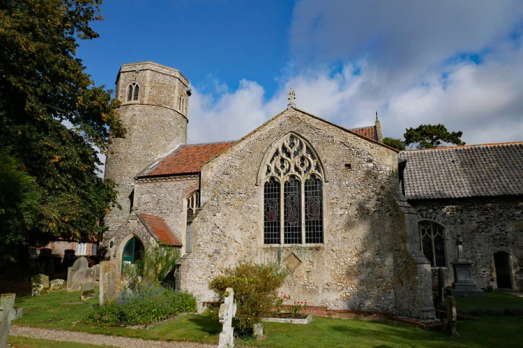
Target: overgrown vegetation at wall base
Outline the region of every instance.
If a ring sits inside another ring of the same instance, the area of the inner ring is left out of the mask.
[[[235,327],[242,335],[252,335],[253,331],[254,325],[261,322],[262,318],[267,317],[274,307],[277,296],[276,290],[283,284],[287,272],[283,269],[276,265],[258,265],[247,263],[241,263],[234,268],[227,269],[224,274],[213,279],[209,286],[209,288],[215,291],[221,298],[228,287],[233,288],[235,293],[235,299],[237,303],[237,310],[236,317],[239,321]]]
[[[99,306],[95,306],[94,310],[87,319],[87,323],[91,325],[104,326],[119,326],[140,325],[153,323],[167,319],[177,314],[193,312],[197,312],[197,306],[195,297],[191,294],[164,288],[159,286],[148,286],[138,289],[133,293],[122,293],[117,301]]]

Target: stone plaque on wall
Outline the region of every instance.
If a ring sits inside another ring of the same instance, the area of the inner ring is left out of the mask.
[[[115,262],[109,261],[105,261],[100,263],[100,296],[100,305],[102,305],[106,302],[115,301],[121,291],[121,283],[120,274],[118,266]]]
[[[302,261],[293,253],[291,253],[285,260],[285,264],[290,271],[293,272],[301,265]]]

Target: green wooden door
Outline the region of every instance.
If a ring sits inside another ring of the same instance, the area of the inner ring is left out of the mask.
[[[122,257],[122,271],[124,266],[124,265],[128,263],[133,264],[135,263],[135,255],[136,239],[132,238],[125,245]]]

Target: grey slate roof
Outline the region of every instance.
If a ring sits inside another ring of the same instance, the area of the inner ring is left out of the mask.
[[[407,161],[404,175],[405,195],[407,199],[432,199],[478,197],[506,196],[523,195],[523,141],[514,143],[505,143],[455,147],[421,150],[408,150],[400,153],[400,158]]]

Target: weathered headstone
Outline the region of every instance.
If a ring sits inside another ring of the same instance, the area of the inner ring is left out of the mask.
[[[452,296],[447,296],[446,320],[446,326],[445,328],[449,336],[456,336],[457,334],[457,311],[455,298]]]
[[[82,283],[81,292],[81,298],[82,300],[86,300],[94,298],[94,284],[91,282],[87,282],[83,284]]]
[[[99,264],[92,266],[93,274],[94,272],[93,279],[95,281],[99,281],[100,279],[100,266]]]
[[[86,282],[92,281],[92,276],[90,279],[87,274],[88,266],[88,260],[84,257],[80,257],[74,262],[73,266],[68,268],[67,283],[67,291],[77,291],[81,290],[81,285]]]
[[[49,282],[49,278],[47,275],[41,274],[37,274],[39,275],[36,275],[31,278],[32,286],[32,296],[39,296],[40,294],[44,294],[48,292],[50,287]]]
[[[219,319],[220,323],[223,323],[222,331],[219,336],[219,343],[218,348],[230,348],[234,347],[234,329],[232,326],[232,321],[236,313],[236,304],[234,301],[234,290],[231,288],[227,288],[225,292],[225,299],[223,304],[221,304],[219,311]]]
[[[8,294],[2,294],[0,297],[0,348],[8,347],[7,343],[9,335],[11,321],[22,317],[22,308],[14,308],[16,294],[12,293]]]
[[[436,301],[435,301],[437,306],[443,306],[445,299],[445,293],[444,295],[446,285],[445,282],[445,276],[444,272],[442,268],[439,268],[438,273],[438,279],[437,288],[438,292]]]
[[[118,265],[116,263],[109,261],[105,261],[100,263],[100,305],[102,305],[106,302],[115,301],[121,291],[121,281],[119,269]]]
[[[50,291],[54,291],[62,289],[64,286],[65,280],[61,279],[55,279],[50,282]]]
[[[460,233],[458,231],[457,236],[456,244],[458,249],[458,260],[452,263],[453,268],[454,272],[454,283],[453,287],[451,291],[452,296],[484,296],[484,292],[480,289],[477,288],[476,283],[472,279],[472,263],[465,258],[463,250],[463,240]]]

